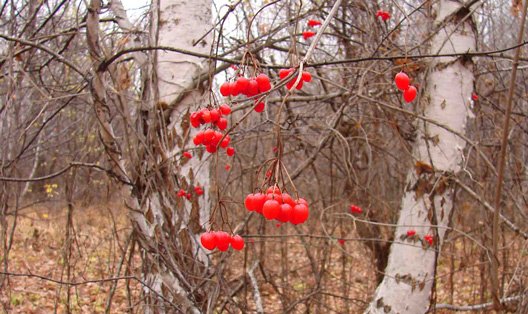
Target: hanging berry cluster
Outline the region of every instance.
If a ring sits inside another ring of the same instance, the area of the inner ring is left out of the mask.
[[[295,200],[287,193],[282,193],[278,186],[272,186],[267,189],[266,194],[256,193],[247,195],[245,199],[245,206],[247,210],[256,212],[264,216],[268,220],[277,220],[283,223],[289,222],[295,225],[304,223],[307,219],[309,215],[309,211],[308,202],[302,198]]]
[[[250,97],[269,91],[272,87],[269,77],[265,74],[260,74],[253,78],[249,79],[242,76],[238,77],[236,81],[232,82],[227,82],[223,83],[220,87],[220,91],[221,95],[225,97],[232,96],[237,96],[241,94]]]
[[[296,88],[298,90],[302,89],[303,85],[303,82],[309,82],[313,79],[310,73],[306,71],[303,71],[301,75],[301,79],[297,85]],[[295,71],[294,67],[289,69],[281,69],[279,72],[279,77],[281,80],[285,78]],[[287,89],[290,90],[292,89],[295,82],[297,78],[295,75],[286,85]]]
[[[203,124],[211,123],[211,127],[214,126],[221,130],[226,130],[228,122],[222,115],[226,116],[231,113],[231,109],[228,105],[224,104],[216,108],[211,110],[204,108],[198,111],[191,113],[190,118],[191,125],[196,128],[200,127]],[[233,147],[229,147],[230,139],[230,135],[225,135],[221,132],[211,129],[201,130],[196,133],[193,139],[193,143],[196,145],[204,145],[208,153],[216,153],[218,145],[222,148],[226,149],[227,156],[232,156],[235,151]]]
[[[235,250],[239,251],[243,249],[245,243],[243,238],[239,235],[230,236],[227,232],[221,231],[211,231],[203,233],[200,237],[200,241],[203,247],[209,250],[213,250],[216,248],[221,251],[224,252],[228,250],[230,246]]]
[[[380,17],[383,21],[387,21],[391,16],[389,12],[385,11],[384,11],[380,9],[376,13],[376,17]]]
[[[362,208],[356,205],[352,205],[354,204],[350,205],[350,212],[353,214],[362,214],[363,212]]]
[[[410,79],[408,75],[403,72],[399,72],[395,77],[394,81],[396,85],[399,90],[403,91],[403,97],[405,101],[405,102],[409,103],[413,101],[416,97],[417,93],[417,88],[411,85],[410,84]]]
[[[306,40],[316,35],[316,33],[312,31],[308,30],[302,33],[303,39]],[[309,19],[307,23],[308,27],[313,27],[322,25],[321,24],[321,22],[317,20]]]

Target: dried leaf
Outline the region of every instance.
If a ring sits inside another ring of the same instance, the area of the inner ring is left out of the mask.
[[[433,167],[427,163],[426,163],[422,161],[417,161],[415,164],[415,168],[417,175],[421,175],[423,173],[433,173]]]

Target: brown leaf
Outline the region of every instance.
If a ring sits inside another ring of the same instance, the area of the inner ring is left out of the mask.
[[[432,166],[422,161],[417,161],[415,164],[415,168],[417,175],[421,175],[423,173],[433,173],[433,169]]]

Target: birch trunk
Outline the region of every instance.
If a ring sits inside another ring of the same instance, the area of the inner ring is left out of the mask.
[[[190,88],[195,77],[203,71],[204,65],[201,59],[170,52],[154,52],[145,64],[144,74],[143,101],[134,108],[132,100],[126,105],[134,109],[131,116],[124,116],[125,120],[134,118],[137,128],[133,135],[137,137],[134,145],[132,140],[126,142],[128,147],[122,149],[111,124],[109,103],[123,100],[109,97],[104,85],[108,80],[100,69],[104,55],[99,45],[98,14],[101,6],[99,0],[92,0],[87,21],[88,42],[95,72],[91,83],[95,111],[99,121],[101,138],[114,171],[125,182],[130,184],[130,196],[125,203],[129,208],[135,236],[141,248],[143,289],[146,313],[196,313],[207,312],[214,303],[215,293],[211,292],[211,283],[206,277],[210,275],[207,269],[209,262],[197,239],[209,217],[208,199],[209,181],[209,167],[205,157],[195,153],[193,159],[182,158],[182,152],[190,148],[192,135],[189,126],[189,112],[205,102],[206,91]],[[211,45],[208,37],[194,47],[194,41],[207,32],[212,25],[211,16],[211,2],[202,0],[159,0],[153,2],[149,45],[170,46],[207,54]],[[112,8],[124,31],[131,28],[120,2],[115,2]],[[180,198],[176,195],[179,188],[194,194],[189,200]],[[133,56],[140,67],[144,64],[144,56],[139,53]],[[193,187],[200,185],[205,193],[200,197],[193,193]],[[125,121],[127,125],[134,125],[133,121]]]
[[[149,304],[146,312],[169,313],[177,311],[197,313],[206,312],[215,296],[204,282],[209,262],[197,240],[209,218],[209,163],[204,159],[208,156],[193,152],[193,159],[182,158],[182,152],[191,148],[193,131],[189,126],[189,112],[206,104],[208,91],[192,85],[193,79],[203,72],[205,65],[204,60],[187,55],[157,50],[151,55],[145,88],[142,122],[145,141],[149,145],[141,150],[143,156],[135,166],[138,177],[139,186],[135,195],[139,201],[140,210],[134,216],[138,222],[136,230],[143,248],[143,277],[155,291],[145,290]],[[211,2],[207,0],[162,0],[153,2],[151,19],[150,44],[158,46],[170,46],[208,55],[211,45],[209,36],[193,47],[194,42],[212,27],[211,14]],[[176,197],[179,188],[193,194],[190,200]],[[202,196],[194,195],[194,186],[201,186],[205,192]],[[170,306],[165,300],[161,301],[160,296],[173,302]]]
[[[425,313],[430,305],[435,276],[437,260],[451,215],[453,207],[453,185],[449,177],[457,174],[461,169],[465,141],[443,128],[420,120],[418,124],[417,138],[413,153],[416,163],[416,167],[408,172],[406,188],[402,200],[399,218],[383,281],[378,287],[366,313]],[[447,126],[457,132],[464,134],[468,120],[472,115],[469,103],[474,84],[473,64],[471,60],[461,57],[443,57],[433,59],[427,78],[425,88],[420,103],[424,116]],[[436,8],[435,27],[439,29],[431,39],[431,52],[437,54],[462,53],[476,50],[476,31],[469,10],[463,7],[461,1],[441,0]],[[432,246],[422,239],[426,235],[434,235],[434,242]],[[407,237],[406,232],[410,229],[416,230],[416,238]]]

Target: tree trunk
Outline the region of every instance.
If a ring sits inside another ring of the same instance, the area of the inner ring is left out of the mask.
[[[176,311],[198,313],[207,311],[215,297],[206,281],[204,270],[210,263],[199,243],[198,238],[209,218],[209,162],[205,160],[207,155],[195,153],[192,159],[182,158],[182,152],[192,148],[192,130],[189,123],[189,112],[206,103],[208,91],[197,86],[189,92],[192,82],[204,69],[203,59],[173,52],[157,51],[152,54],[151,67],[146,71],[147,75],[141,119],[146,146],[140,149],[141,154],[135,166],[137,190],[133,192],[139,201],[140,214],[135,214],[136,229],[143,251],[143,273],[145,281],[156,291],[146,291],[148,307],[147,312],[165,312],[172,313]],[[205,54],[210,52],[211,43],[208,36],[194,47],[194,42],[211,28],[211,2],[207,0],[161,0],[152,4],[150,45],[170,46]],[[181,188],[192,195],[189,200],[175,196]],[[194,194],[194,186],[201,186],[205,192],[202,196]],[[172,302],[161,301],[159,295]]]
[[[434,290],[436,265],[441,247],[452,212],[454,187],[449,177],[460,172],[463,159],[464,140],[442,127],[419,120],[416,144],[413,150],[415,166],[408,174],[406,187],[402,201],[398,223],[383,280],[376,291],[367,313],[425,313],[430,305]],[[468,119],[473,116],[469,105],[474,83],[473,65],[472,60],[462,57],[443,57],[433,59],[427,75],[426,86],[420,102],[423,116],[442,124],[457,132],[464,134]],[[437,54],[462,53],[476,50],[476,30],[468,8],[463,7],[460,1],[441,0],[436,10],[435,28],[438,28],[431,40],[431,53]],[[432,245],[423,239],[425,235],[432,235],[434,241]],[[413,237],[406,236],[409,229],[414,229],[417,234]]]
[[[194,153],[192,159],[182,158],[182,152],[190,148],[192,133],[189,122],[189,112],[205,103],[208,89],[192,88],[193,80],[203,72],[204,64],[202,59],[176,53],[163,51],[153,52],[142,70],[144,81],[142,103],[134,108],[132,100],[126,105],[133,114],[123,116],[127,127],[136,124],[136,132],[132,134],[125,133],[127,148],[121,149],[122,144],[117,141],[111,121],[109,102],[125,102],[125,97],[111,99],[105,87],[107,79],[102,71],[103,52],[99,45],[98,28],[99,0],[92,0],[87,21],[88,44],[95,69],[92,81],[92,90],[94,106],[100,127],[100,135],[114,172],[120,180],[129,184],[131,196],[126,202],[129,208],[135,236],[141,248],[143,290],[146,313],[199,313],[209,311],[216,297],[207,269],[210,263],[198,240],[204,226],[209,220],[208,194],[209,186],[209,164],[205,155]],[[208,36],[195,46],[192,44],[212,27],[210,1],[200,0],[161,0],[152,2],[149,46],[171,46],[208,55],[211,44]],[[119,1],[111,7],[125,32],[130,27]],[[191,194],[187,198],[176,197],[180,188]],[[139,66],[144,65],[143,54],[134,54]],[[194,186],[201,186],[205,192],[201,196],[194,193]],[[109,65],[108,70],[115,78],[117,71],[115,65]],[[134,118],[135,122],[128,120]]]

